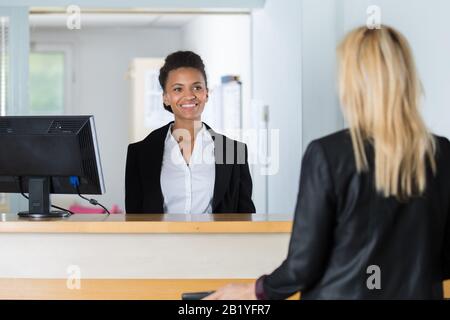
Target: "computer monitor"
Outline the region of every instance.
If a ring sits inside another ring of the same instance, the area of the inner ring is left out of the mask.
[[[50,194],[103,194],[105,190],[99,151],[94,120],[94,116],[1,116],[0,121],[0,193],[29,193],[29,212],[19,212],[19,216],[36,218],[49,217],[65,217],[70,213],[62,211],[51,211]]]

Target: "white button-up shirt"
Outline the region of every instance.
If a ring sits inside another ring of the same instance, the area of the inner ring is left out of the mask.
[[[160,181],[164,200],[163,208],[165,213],[176,213],[193,214],[212,213],[212,206],[215,178],[215,167],[214,142],[210,134],[203,125],[201,129],[197,134],[189,163],[189,166],[183,157],[179,146],[172,133],[172,125],[171,125],[166,136],[164,150]]]

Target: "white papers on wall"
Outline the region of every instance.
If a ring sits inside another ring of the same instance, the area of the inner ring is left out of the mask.
[[[129,72],[130,86],[130,113],[129,141],[130,143],[139,141],[143,139],[152,131],[164,125],[173,120],[173,115],[163,108],[162,93],[158,78],[159,74],[159,70],[164,63],[164,59],[160,58],[134,58],[131,63]]]
[[[158,77],[159,75],[159,69],[149,69],[145,71],[144,82],[145,80],[144,89],[144,113],[143,117],[144,125],[146,129],[154,129],[159,127],[173,120],[173,116],[163,108],[162,89],[159,83]]]
[[[227,136],[233,139],[241,140],[242,136],[241,132],[242,128],[242,85],[240,81],[238,76],[223,76],[222,79],[221,102],[222,116],[222,124],[223,130]]]
[[[221,86],[216,86],[209,89],[209,97],[202,114],[202,121],[206,123],[217,132],[223,134],[222,127],[222,119],[221,90]]]
[[[236,81],[225,83],[222,86],[222,107],[223,115],[222,119],[223,123],[223,128],[226,130],[241,129],[242,126],[241,121],[241,86],[240,82]]]

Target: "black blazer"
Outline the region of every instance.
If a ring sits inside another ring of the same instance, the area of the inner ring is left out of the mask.
[[[427,189],[424,195],[402,203],[392,197],[384,198],[375,191],[373,172],[373,148],[367,144],[366,149],[370,169],[367,173],[357,174],[352,145],[348,129],[314,141],[308,146],[302,161],[300,185],[291,239],[287,259],[271,274],[262,278],[262,287],[266,296],[271,299],[283,299],[298,291],[302,291],[302,299],[443,299],[442,281],[450,278],[450,142],[445,138],[435,136],[437,147],[437,175],[433,176],[428,168]],[[376,275],[380,275],[381,289],[369,289],[370,285],[376,285]],[[370,267],[378,265],[380,273]]]
[[[163,213],[163,197],[160,180],[165,140],[171,122],[149,134],[144,140],[129,145],[128,150],[126,168],[125,191],[126,213]],[[247,148],[245,144],[230,139],[213,131],[209,126],[205,124],[206,128],[211,134],[214,141],[216,162],[215,169],[215,183],[213,195],[212,213],[255,213],[255,207],[251,199],[252,191],[252,183],[247,160]]]

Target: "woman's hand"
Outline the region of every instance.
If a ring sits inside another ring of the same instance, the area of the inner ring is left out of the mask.
[[[203,300],[256,300],[255,289],[255,282],[248,284],[229,284],[219,289],[214,293],[204,298]]]

